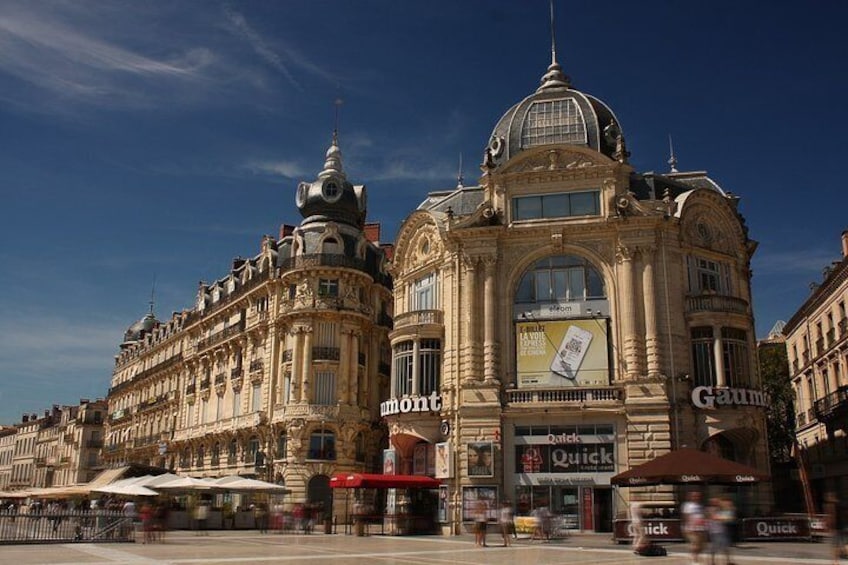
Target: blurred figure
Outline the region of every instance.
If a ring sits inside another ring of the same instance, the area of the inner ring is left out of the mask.
[[[832,564],[837,564],[840,562],[843,546],[844,510],[841,506],[834,492],[830,491],[825,496],[824,510],[826,517],[826,526],[831,537],[832,559]]]
[[[684,503],[681,509],[681,513],[683,522],[683,531],[689,543],[692,560],[692,564],[696,564],[700,563],[700,555],[703,550],[706,534],[706,524],[703,507],[701,503],[701,493],[698,491],[693,491],[689,493],[687,502]]]
[[[716,564],[716,555],[724,555],[726,565],[731,564],[730,551],[730,527],[735,518],[735,513],[732,503],[729,499],[721,498],[712,498],[707,511],[707,516],[709,537],[711,560],[712,565]]]
[[[504,547],[507,547],[511,545],[511,536],[515,534],[514,521],[514,513],[511,504],[508,500],[502,502],[499,519],[503,540]]]
[[[487,547],[486,540],[488,514],[488,509],[486,501],[482,498],[478,498],[475,503],[474,509],[475,531],[475,539],[476,545],[483,547]]]
[[[631,524],[633,531],[633,540],[632,544],[634,549],[634,553],[640,552],[646,545],[646,537],[644,532],[643,513],[641,503],[637,501],[633,501],[630,508],[631,518]]]

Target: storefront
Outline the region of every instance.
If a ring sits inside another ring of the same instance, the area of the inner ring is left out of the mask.
[[[614,424],[591,424],[569,425],[536,424],[515,426],[514,447],[510,452],[512,461],[507,466],[512,470],[514,501],[517,516],[527,516],[544,506],[569,529],[588,531],[612,531],[613,501],[610,479],[615,472],[616,462],[615,429]]]

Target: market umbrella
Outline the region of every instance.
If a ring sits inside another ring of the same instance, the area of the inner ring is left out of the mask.
[[[227,490],[239,492],[261,492],[283,494],[292,492],[284,486],[269,482],[232,475],[223,477],[215,480],[215,484],[220,488]]]
[[[192,491],[211,490],[219,487],[212,479],[200,479],[187,476],[184,476],[156,485],[156,488],[162,490],[185,491]]]
[[[755,468],[691,448],[681,448],[670,452],[612,477],[611,483],[620,486],[640,486],[666,484],[715,484],[728,485],[747,484],[770,480],[770,476]]]
[[[128,484],[124,485],[109,485],[95,489],[93,492],[117,494],[127,496],[158,496],[158,492],[147,487],[136,484]]]

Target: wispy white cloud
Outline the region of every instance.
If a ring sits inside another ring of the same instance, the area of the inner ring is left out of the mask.
[[[229,6],[224,6],[223,12],[230,25],[229,28],[232,33],[248,42],[256,54],[268,64],[279,72],[293,85],[300,90],[304,90],[301,84],[293,74],[289,66],[296,67],[312,75],[331,81],[337,81],[338,77],[317,65],[297,49],[278,40],[272,46],[254,27],[249,24],[244,16]]]
[[[291,179],[299,178],[308,174],[307,169],[302,165],[294,161],[284,160],[275,161],[273,160],[253,160],[246,163],[243,168],[255,174],[265,174],[284,177]]]

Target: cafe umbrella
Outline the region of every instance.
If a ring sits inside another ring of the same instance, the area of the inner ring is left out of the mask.
[[[626,487],[632,487],[656,485],[683,485],[690,484],[733,485],[750,484],[770,480],[770,476],[753,467],[725,459],[718,456],[691,448],[681,448],[670,452],[611,477],[611,484]]]

